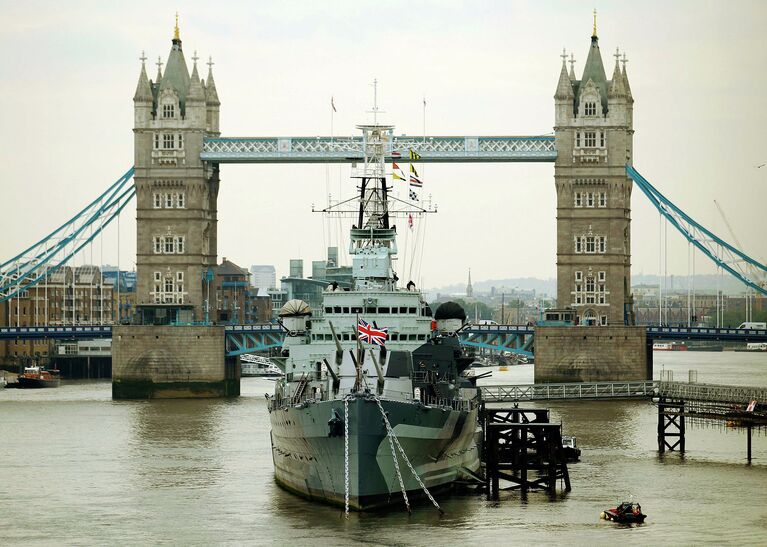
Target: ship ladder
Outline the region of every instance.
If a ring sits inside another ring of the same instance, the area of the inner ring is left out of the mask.
[[[296,404],[300,401],[303,394],[306,388],[308,382],[308,378],[304,372],[301,378],[297,387],[294,395],[292,400],[292,404]]]
[[[398,461],[395,453],[394,446],[396,446],[405,462],[413,475],[428,498],[439,512],[442,516],[444,512],[427,488],[414,468],[407,456],[398,439],[394,433],[389,421],[381,403],[380,397],[374,396],[375,400],[382,415],[385,426],[387,430],[392,451],[392,455],[397,475],[399,480],[403,495],[409,513],[410,507],[406,492],[405,486],[400,473]]]

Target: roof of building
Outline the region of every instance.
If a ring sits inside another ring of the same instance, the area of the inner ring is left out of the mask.
[[[245,269],[240,267],[234,263],[225,258],[221,261],[223,262],[215,268],[215,275],[220,276],[240,276],[249,277],[250,273]]]

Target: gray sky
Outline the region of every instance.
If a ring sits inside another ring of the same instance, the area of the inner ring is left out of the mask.
[[[67,2],[2,2],[0,97],[5,128],[0,134],[0,179],[2,186],[0,257],[6,259],[61,224],[121,175],[132,163],[133,98],[143,49],[152,62],[147,71],[154,78],[156,56],[168,57],[176,6],[187,63],[196,48],[203,59],[213,54],[223,136],[310,136],[330,133],[330,96],[336,97],[335,134],[353,134],[355,124],[366,120],[372,100],[371,80],[378,77],[380,104],[398,134],[422,134],[422,96],[427,98],[426,132],[433,135],[510,135],[551,133],[562,46],[575,53],[579,76],[590,44],[592,4],[569,2],[461,2],[412,0],[380,2],[146,2]],[[635,101],[635,167],[688,214],[726,239],[731,239],[712,202],[718,199],[748,254],[767,261],[767,171],[764,139],[767,115],[764,103],[767,60],[767,4],[763,2],[597,2],[600,45],[609,78],[616,45],[627,53],[629,77]],[[469,266],[474,279],[555,275],[555,196],[552,164],[426,165],[421,175],[440,212],[428,218],[421,276],[432,287],[465,280]],[[324,247],[332,237],[310,205],[325,203],[327,185],[336,197],[340,181],[349,194],[348,167],[225,165],[219,199],[219,253],[240,264],[269,263],[286,275],[288,259],[300,256],[307,263],[324,257]],[[633,274],[658,272],[658,214],[636,188],[632,202]],[[135,208],[121,219],[121,266],[130,268],[135,260]],[[687,245],[677,233],[669,231],[669,272],[687,274]],[[117,237],[114,229],[104,241],[104,261],[115,263]],[[699,253],[697,273],[715,271]]]

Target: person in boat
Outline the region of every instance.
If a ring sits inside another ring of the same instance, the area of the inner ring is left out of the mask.
[[[416,289],[416,285],[415,284],[412,280],[407,283],[406,287],[408,291],[413,291]]]

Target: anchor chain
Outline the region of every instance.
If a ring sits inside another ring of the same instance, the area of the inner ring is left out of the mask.
[[[350,490],[349,475],[349,440],[348,442],[349,434],[349,413],[348,398],[344,397],[344,473],[345,495],[345,518],[348,519],[349,511],[349,494]]]
[[[401,473],[393,439],[393,433],[387,422],[387,429],[389,442],[393,461],[396,473],[400,486],[403,497],[408,513],[411,514],[412,512],[403,479]],[[379,407],[383,411],[379,402]],[[384,415],[384,419],[386,419],[385,412]]]
[[[409,460],[397,437],[394,433],[382,405],[379,397],[375,396],[374,398],[380,410],[391,442],[395,443],[411,472],[428,498],[441,514],[444,514],[444,512],[429,491],[425,485]],[[395,465],[399,476],[399,469],[395,456]],[[404,485],[402,485],[404,495]]]

